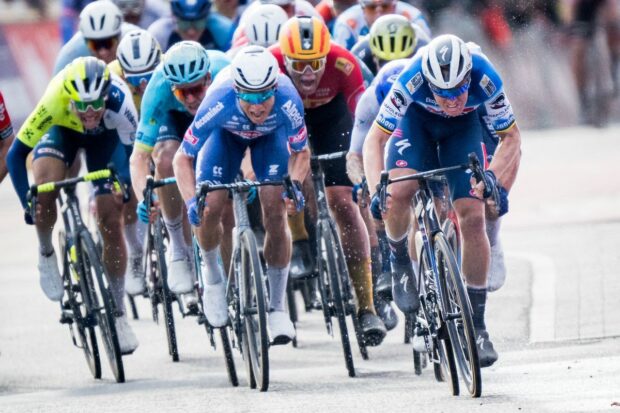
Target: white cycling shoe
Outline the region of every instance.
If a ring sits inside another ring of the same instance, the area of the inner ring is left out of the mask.
[[[270,338],[273,345],[287,344],[289,342],[294,339],[296,333],[294,325],[292,322],[288,313],[283,311],[272,311],[268,313],[268,326]]]
[[[190,262],[186,257],[170,262],[168,268],[168,276],[167,281],[170,291],[176,294],[182,294],[190,292],[194,289],[195,279]]]
[[[487,292],[493,292],[499,290],[504,284],[506,280],[506,267],[505,265],[503,248],[499,239],[498,238],[495,245],[491,247],[491,257],[487,283]]]
[[[228,313],[225,282],[221,282],[213,285],[205,285],[203,293],[203,304],[205,316],[211,326],[217,328],[225,326],[228,321]]]
[[[146,287],[143,269],[143,255],[142,254],[130,257],[129,257],[127,269],[125,276],[125,290],[127,294],[132,295],[137,295],[143,293]]]
[[[133,353],[136,349],[138,347],[139,343],[133,331],[129,325],[126,315],[123,315],[115,318],[115,325],[121,353],[125,355]]]
[[[60,301],[63,296],[63,283],[58,266],[55,252],[52,252],[52,255],[46,256],[39,254],[39,258],[38,267],[40,279],[40,286],[47,297],[52,301]]]

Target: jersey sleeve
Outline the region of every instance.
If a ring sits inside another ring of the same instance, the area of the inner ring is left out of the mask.
[[[62,47],[58,55],[54,66],[53,73],[54,75],[60,72],[68,64],[78,57],[89,56],[91,55],[81,32],[77,31],[69,41],[64,45]]]
[[[136,141],[135,145],[144,151],[151,152],[154,146],[161,127],[169,122],[167,99],[175,99],[171,92],[162,72],[161,67],[158,67],[148,84],[143,96],[140,111],[141,115],[136,134]]]
[[[376,98],[375,87],[376,87],[373,83],[362,95],[356,109],[354,123],[351,138],[351,142],[349,152],[362,155],[363,144],[370,128],[379,110],[379,103]]]
[[[104,118],[104,122],[107,128],[116,130],[120,140],[124,145],[133,145],[136,132],[138,115],[134,104],[132,95],[129,89],[118,76],[114,75],[107,102],[107,110]]]
[[[335,66],[338,72],[341,73],[342,79],[341,84],[343,93],[349,109],[352,114],[354,114],[356,109],[357,103],[361,96],[364,90],[364,80],[359,62],[357,60],[349,51],[342,50],[336,59]]]
[[[0,141],[9,138],[13,133],[13,129],[12,124],[2,95],[0,92]]]
[[[278,99],[276,104],[280,113],[278,115],[284,120],[284,131],[291,151],[298,152],[304,149],[307,145],[307,131],[305,123],[305,116],[303,103],[293,84],[287,76],[280,74],[278,81],[278,92],[282,97]]]
[[[503,86],[503,82],[498,72],[485,55],[480,51],[475,49],[473,44],[473,53],[474,67],[478,66],[482,74],[477,77],[480,79],[475,87],[478,95],[482,96],[484,100],[481,110],[483,118],[488,125],[491,125],[496,132],[503,132],[509,129],[514,125],[516,121],[514,113]]]
[[[376,123],[383,131],[391,134],[396,128],[397,124],[403,117],[413,100],[406,87],[403,83],[403,74],[401,74],[392,87],[382,103],[378,114],[375,120]],[[420,82],[422,82],[421,73],[417,73],[420,75]]]

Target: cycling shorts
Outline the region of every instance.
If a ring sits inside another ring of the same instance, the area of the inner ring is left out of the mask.
[[[349,150],[353,120],[343,95],[339,94],[329,102],[316,108],[306,109],[305,114],[305,119],[308,132],[308,141],[313,155],[320,155]],[[353,186],[346,172],[346,160],[344,156],[338,159],[327,161],[321,163],[325,176],[325,186]]]
[[[288,161],[290,156],[287,139],[283,139],[281,134],[276,132],[251,140],[242,138],[223,129],[216,129],[208,138],[198,154],[197,161],[197,182],[231,183],[239,173],[241,162],[248,146],[251,152],[252,167],[259,181],[269,181],[281,180],[284,175],[288,173]]]
[[[186,131],[189,127],[194,117],[187,112],[183,112],[172,110],[167,113],[167,121],[160,126],[158,135],[156,139],[156,144],[164,141],[171,140],[182,142],[184,136]]]
[[[99,134],[88,135],[60,126],[52,126],[35,147],[33,156],[34,160],[45,157],[52,157],[64,162],[68,168],[73,164],[79,149],[84,149],[88,171],[94,171],[107,168],[110,161],[114,164],[124,184],[129,185],[129,163],[126,147],[120,142],[117,131],[105,129]],[[96,196],[112,193],[112,181],[107,179],[93,181]]]
[[[475,152],[481,161],[483,157],[482,143],[483,127],[476,111],[456,117],[445,117],[428,112],[417,104],[413,104],[408,109],[405,115],[387,143],[386,169],[390,170],[401,168],[406,168],[422,171],[468,163],[468,153]],[[470,173],[461,170],[446,173],[452,199],[471,197]]]

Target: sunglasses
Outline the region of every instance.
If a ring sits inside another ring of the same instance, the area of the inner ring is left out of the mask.
[[[126,73],[125,78],[126,82],[135,88],[139,88],[143,82],[147,84],[151,78],[153,74],[153,72],[149,72],[149,73],[138,74],[134,74],[130,75]]]
[[[175,97],[180,101],[184,101],[191,95],[195,97],[203,94],[207,86],[206,82],[199,85],[194,86],[190,87],[181,87],[173,86],[172,90]]]
[[[286,63],[288,69],[292,70],[293,72],[302,73],[306,70],[307,67],[310,67],[313,72],[317,72],[321,70],[325,66],[326,62],[326,57],[310,60],[296,60],[287,58],[285,59]]]
[[[242,100],[251,104],[260,104],[264,102],[275,95],[275,88],[271,88],[263,91],[257,92],[244,91],[236,88],[236,92],[238,99]]]
[[[202,31],[206,28],[207,22],[207,18],[201,18],[203,19],[191,20],[187,20],[177,19],[177,26],[178,30],[184,32],[193,29],[197,31]]]
[[[469,88],[471,81],[471,76],[470,76],[460,83],[461,84],[453,88],[447,89],[442,89],[437,87],[429,82],[428,85],[432,93],[443,98],[448,99],[454,99],[466,92]]]
[[[87,112],[90,107],[95,111],[100,111],[104,109],[105,105],[105,97],[101,97],[94,101],[85,102],[77,101],[72,101],[74,107],[76,111],[82,113]]]
[[[112,50],[118,45],[119,41],[118,36],[111,37],[102,39],[86,39],[87,46],[90,50],[95,51],[102,49]]]
[[[376,3],[372,2],[366,3],[362,3],[362,8],[366,9],[370,11],[376,11],[380,7],[381,11],[385,11],[389,10],[393,5],[394,7],[394,2],[390,1],[388,2]]]

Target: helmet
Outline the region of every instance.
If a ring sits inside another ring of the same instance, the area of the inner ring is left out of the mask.
[[[265,4],[271,4],[281,6],[285,6],[291,4],[295,2],[295,0],[260,0],[260,3]]]
[[[82,11],[79,18],[79,29],[82,33],[85,39],[104,39],[120,35],[121,31],[121,24],[123,21],[122,13],[116,5],[110,1],[106,0],[99,0],[88,4]]]
[[[472,59],[471,54],[466,44],[458,36],[448,34],[439,36],[432,40],[424,49],[422,60],[422,70],[425,77],[430,84],[440,89],[450,89],[455,87],[470,74],[472,67]]]
[[[379,17],[371,27],[369,37],[369,44],[372,54],[377,58],[386,61],[409,57],[413,54],[417,41],[416,34],[408,19],[403,16],[391,14]]]
[[[113,0],[118,7],[121,11],[123,15],[133,15],[140,16],[144,12],[145,4],[145,0]]]
[[[110,73],[106,64],[101,60],[91,56],[86,57],[78,57],[66,66],[64,70],[64,78],[63,85],[65,90],[69,95],[71,100],[78,102],[91,102],[107,95],[111,82]]]
[[[236,54],[230,65],[234,82],[236,86],[244,90],[255,91],[263,90],[271,87],[275,85],[279,74],[279,66],[277,60],[268,50],[261,46],[255,45],[251,45],[243,48]]]
[[[173,45],[162,57],[164,74],[167,80],[176,85],[192,83],[204,77],[208,73],[210,65],[209,57],[206,50],[197,42],[193,41],[182,41]]]
[[[290,18],[284,25],[281,30],[279,38],[279,43],[282,53],[290,59],[305,60],[309,60],[318,59],[326,56],[330,49],[330,36],[328,28],[322,21],[315,17],[303,16]]]
[[[209,12],[212,3],[208,0],[171,0],[171,7],[173,15],[179,19],[184,20],[197,20],[206,17]]]
[[[147,72],[152,72],[159,63],[161,55],[161,50],[157,41],[148,31],[141,29],[137,29],[131,31],[124,35],[118,46],[116,55],[120,65],[125,73],[134,74],[139,74]]]
[[[279,32],[281,27],[288,19],[286,12],[280,7],[274,4],[261,4],[248,14],[244,30],[245,34],[248,39],[250,44],[256,44],[264,47],[268,47],[277,42]]]

